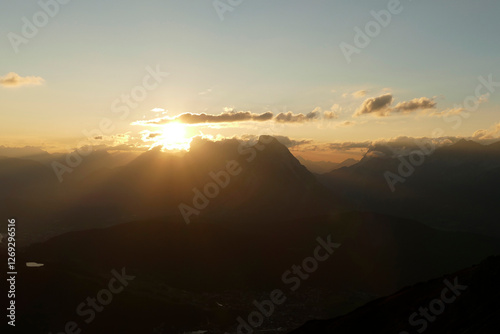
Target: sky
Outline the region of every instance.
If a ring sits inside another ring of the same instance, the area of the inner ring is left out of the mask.
[[[435,129],[441,129],[439,136],[461,137],[490,142],[499,137],[500,61],[500,2],[493,0],[468,1],[464,0],[425,1],[397,0],[383,1],[269,0],[114,1],[42,0],[38,1],[3,1],[0,5],[0,145],[15,147],[34,146],[51,152],[66,151],[88,144],[119,149],[140,149],[161,145],[168,149],[188,148],[191,137],[199,135],[212,139],[245,138],[266,134],[287,138],[289,149],[304,153],[313,160],[338,160],[345,157],[345,147],[361,147],[360,143],[401,138],[435,137]]]

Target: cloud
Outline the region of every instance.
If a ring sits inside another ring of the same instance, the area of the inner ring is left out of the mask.
[[[355,125],[356,123],[352,121],[345,121],[337,125],[337,127],[347,127]]]
[[[200,95],[204,95],[209,94],[212,92],[212,88],[208,88],[207,90],[197,93]]]
[[[428,116],[433,117],[446,117],[454,115],[458,115],[462,113],[465,109],[461,107],[456,107],[458,108],[445,109],[447,110],[439,111],[433,111],[429,113],[428,112]]]
[[[379,151],[371,151],[366,154],[366,157],[373,157],[378,158],[387,156],[386,155],[386,153]]]
[[[347,142],[324,143],[311,142],[309,145],[304,144],[300,148],[301,151],[316,151],[337,153],[338,152],[352,152],[365,153],[369,151],[374,151],[383,152],[387,155],[402,154],[407,154],[412,151],[421,147],[426,146],[431,142],[438,147],[449,145],[458,141],[462,138],[456,137],[442,137],[436,138],[399,136],[397,137],[356,142],[346,141]],[[498,127],[500,130],[500,122]]]
[[[27,85],[40,85],[44,83],[44,79],[40,77],[34,76],[21,77],[21,76],[16,73],[12,72],[11,72],[0,78],[0,86],[7,87],[19,87]]]
[[[363,142],[351,142],[331,143],[327,144],[326,146],[329,150],[338,151],[346,151],[356,149],[367,149],[371,146],[372,142],[370,141],[365,141]]]
[[[224,123],[248,121],[267,121],[272,119],[274,115],[270,112],[266,112],[261,114],[255,114],[248,111],[232,111],[228,112],[224,112],[218,115],[214,115],[203,113],[198,114],[186,113],[173,117],[166,117],[150,120],[133,122],[132,125],[160,125],[175,122],[180,122],[184,124],[194,124],[217,123]]]
[[[351,95],[354,97],[358,98],[366,96],[368,92],[367,90],[358,90],[360,91],[353,92]]]
[[[323,115],[324,119],[330,120],[339,118],[339,114],[342,110],[342,109],[339,104],[334,104],[330,109],[330,110],[324,112]]]
[[[323,117],[328,120],[333,119],[337,119],[339,117],[337,113],[333,111],[326,111],[323,113]]]
[[[409,101],[405,101],[398,103],[394,108],[392,105],[394,98],[392,94],[388,93],[377,97],[366,99],[353,115],[355,117],[365,114],[373,114],[380,117],[388,116],[394,113],[400,113],[407,114],[421,110],[434,109],[437,104],[434,100],[426,97],[416,98]]]
[[[312,143],[312,140],[298,140],[292,139],[286,136],[274,135],[273,137],[277,139],[278,141],[279,142],[289,148]]]
[[[288,148],[291,148],[296,147],[302,145],[309,144],[313,142],[312,140],[305,140],[307,139],[300,140],[292,139],[286,136],[276,135],[272,135],[278,142],[284,145]],[[245,142],[249,145],[253,145],[257,143],[259,139],[260,136],[256,135],[246,134],[248,135],[243,135],[240,137],[234,137],[235,139],[240,140]]]
[[[342,97],[346,98],[350,96],[354,97],[355,98],[360,98],[365,96],[370,92],[367,90],[359,90],[357,91],[351,92],[347,92],[342,94]]]
[[[420,98],[416,98],[412,100],[398,103],[394,108],[393,111],[395,112],[410,113],[419,110],[433,109],[436,107],[437,103],[432,99],[430,99],[426,97],[422,97]]]
[[[498,139],[500,134],[500,123],[496,123],[496,124],[492,126],[488,129],[482,129],[475,131],[472,137],[475,140],[485,141],[494,139]]]
[[[378,97],[370,98],[365,100],[362,104],[360,108],[355,112],[354,116],[356,117],[365,114],[369,114],[373,113],[379,116],[387,116],[390,110],[390,106],[393,102],[393,98],[392,94],[385,94]]]
[[[151,132],[147,134],[146,138],[148,139],[152,139],[162,135],[162,133],[158,132]]]
[[[293,114],[292,112],[283,113],[279,113],[274,119],[276,122],[285,123],[301,123],[309,121],[311,121],[318,118],[320,114],[316,107],[314,110],[310,112],[305,115],[301,113],[297,114]]]
[[[464,113],[465,111],[467,116],[467,111],[466,110],[463,106],[459,105],[455,105],[455,107],[453,108],[446,109],[441,111],[437,111],[427,112],[428,117],[443,117],[445,118],[454,115],[460,115],[463,111]],[[483,103],[488,102],[489,94],[489,93],[481,95],[477,98],[476,102],[478,106],[482,104]]]
[[[299,149],[304,152],[306,151],[329,152],[327,151],[336,152],[359,151],[361,150],[364,151],[368,150],[371,146],[372,142],[371,141],[359,142],[349,142],[327,143],[320,143],[311,141],[307,146],[305,142]]]
[[[310,113],[314,114],[314,118],[319,118],[320,113],[321,114],[323,115],[323,119],[327,120],[336,119],[339,117],[339,113],[340,113],[342,109],[338,104],[334,104],[329,110],[323,111],[323,109],[319,106],[313,109],[314,110]]]
[[[140,146],[132,144],[120,144],[122,145],[110,146],[104,146],[105,149],[111,151],[129,151],[136,152],[147,151],[151,148],[148,146]]]

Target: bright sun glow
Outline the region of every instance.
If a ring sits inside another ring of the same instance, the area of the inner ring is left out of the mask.
[[[169,150],[185,150],[189,149],[189,145],[192,139],[186,137],[186,126],[180,123],[171,123],[162,127],[162,132],[159,136],[155,138],[155,146],[163,146],[164,149]]]

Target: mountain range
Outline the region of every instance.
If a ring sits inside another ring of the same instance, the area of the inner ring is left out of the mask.
[[[498,144],[484,146],[467,141],[436,149],[393,193],[389,188],[383,173],[397,170],[401,160],[410,158],[383,147],[373,147],[359,163],[319,175],[311,173],[281,143],[264,135],[255,145],[245,145],[233,139],[217,142],[196,139],[187,153],[176,156],[153,149],[114,167],[101,163],[114,159],[104,152],[94,156],[71,177],[60,183],[45,162],[19,158],[0,158],[3,210],[16,213],[20,242],[17,261],[43,263],[43,268],[19,268],[19,319],[26,332],[37,330],[58,332],[73,318],[86,332],[171,333],[206,330],[210,333],[237,332],[239,323],[255,311],[255,302],[268,300],[271,292],[278,289],[284,292],[287,301],[275,308],[258,329],[281,333],[293,330],[310,320],[334,318],[334,326],[347,320],[360,323],[359,319],[383,312],[378,299],[419,283],[468,268],[500,252],[494,212],[494,189],[498,184]],[[80,303],[103,289],[116,272],[123,269],[134,278],[109,306],[89,324],[83,322],[75,310]],[[284,273],[313,255],[320,238],[340,245],[327,261],[321,263],[304,279],[297,275],[292,281],[301,283],[293,292]],[[299,332],[326,330],[331,322],[306,324]],[[400,314],[412,309],[412,293],[405,297]],[[187,219],[180,208],[182,204],[197,210]],[[477,214],[477,219],[468,223],[467,215]],[[479,316],[469,320],[475,326]]]

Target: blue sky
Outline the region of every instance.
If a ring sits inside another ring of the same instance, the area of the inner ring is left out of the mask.
[[[2,141],[9,145],[46,145],[48,149],[72,145],[82,137],[81,130],[95,127],[103,117],[113,117],[117,133],[140,131],[132,121],[156,117],[150,111],[154,107],[165,108],[170,118],[183,113],[221,114],[226,107],[255,113],[288,111],[306,114],[319,106],[324,112],[337,103],[340,108],[336,120],[274,126],[273,130],[292,138],[305,138],[321,142],[355,141],[402,136],[428,137],[436,126],[447,127],[442,118],[414,114],[377,117],[369,115],[353,119],[352,114],[367,99],[391,93],[396,103],[423,97],[434,99],[436,112],[452,108],[474,92],[479,76],[491,75],[499,81],[500,27],[500,1],[419,1],[401,0],[402,13],[393,16],[389,25],[381,30],[359,54],[353,54],[351,63],[347,62],[339,46],[342,42],[353,44],[355,26],[362,28],[373,18],[369,12],[387,9],[389,1],[267,1],[245,0],[220,19],[211,1],[73,1],[61,6],[59,12],[15,53],[7,36],[11,32],[21,35],[22,17],[31,18],[42,9],[36,1],[4,1],[0,6],[0,76],[15,72],[22,77],[35,76],[43,78],[44,84],[0,89],[2,104]],[[115,99],[140,84],[148,66],[153,68],[158,65],[171,74],[123,121],[110,112],[110,106]],[[485,129],[498,122],[499,94],[491,94],[474,116],[469,118],[457,129],[447,128],[447,135],[470,136],[477,130]],[[229,136],[261,131],[262,124],[235,124],[221,128],[189,129],[215,135]],[[341,95],[361,90],[368,91],[361,99]],[[354,122],[355,126],[336,126],[343,122]]]

